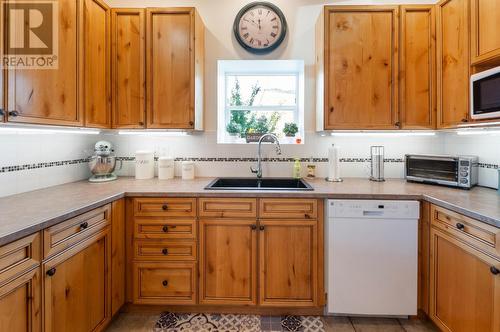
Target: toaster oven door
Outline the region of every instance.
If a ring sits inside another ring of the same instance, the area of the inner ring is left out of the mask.
[[[406,176],[408,180],[432,182],[440,184],[456,186],[458,183],[458,173],[459,164],[458,159],[454,158],[430,157],[423,157],[421,158],[412,156],[406,159]]]

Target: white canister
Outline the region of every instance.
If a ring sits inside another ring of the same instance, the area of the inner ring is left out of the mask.
[[[182,179],[185,180],[191,180],[195,178],[195,167],[194,162],[190,161],[183,161],[182,164]]]
[[[158,160],[158,177],[160,180],[164,180],[173,179],[174,177],[174,159],[169,157],[160,157]]]
[[[153,179],[155,174],[154,169],[154,152],[150,151],[136,151],[135,155],[136,161],[135,174],[135,178],[139,180],[146,179]]]

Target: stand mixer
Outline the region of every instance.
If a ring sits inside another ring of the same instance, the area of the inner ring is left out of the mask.
[[[113,181],[117,179],[117,176],[113,173],[115,170],[117,161],[115,156],[113,147],[111,143],[106,141],[100,141],[95,144],[94,151],[94,155],[90,157],[89,164],[90,171],[92,172],[93,176],[89,178],[89,182],[99,183]],[[118,170],[122,168],[122,161],[120,161],[120,166]]]

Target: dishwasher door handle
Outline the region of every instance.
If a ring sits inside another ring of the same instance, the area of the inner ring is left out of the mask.
[[[363,212],[363,216],[382,216],[384,215],[384,211],[372,211],[366,210],[364,211]]]

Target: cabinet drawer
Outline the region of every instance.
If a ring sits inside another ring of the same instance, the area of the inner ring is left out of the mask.
[[[43,231],[43,246],[44,258],[51,256],[64,250],[93,234],[104,228],[110,224],[111,206],[107,205],[91,211],[48,228]]]
[[[196,300],[196,272],[195,263],[155,263],[139,262],[134,264],[133,268],[134,278],[134,303],[139,304],[195,304]]]
[[[261,199],[260,202],[259,213],[259,217],[262,218],[299,219],[317,219],[317,201],[313,199]]]
[[[41,248],[40,233],[37,233],[0,247],[0,283],[2,283],[33,268],[39,264],[41,260]]]
[[[452,211],[433,205],[431,209],[432,221],[432,225],[450,233],[475,246],[486,250],[500,258],[500,229]]]
[[[196,242],[166,241],[134,241],[134,257],[136,260],[159,261],[185,261],[196,260]]]
[[[138,239],[196,239],[196,225],[194,219],[164,219],[156,218],[158,219],[137,218],[135,221],[134,237]]]
[[[238,198],[201,198],[199,201],[199,211],[200,217],[227,218],[256,218],[257,214],[257,210],[256,207],[257,203],[256,199]]]
[[[192,198],[141,198],[134,200],[134,215],[140,217],[161,217],[165,216],[172,217],[196,217],[196,199]]]

